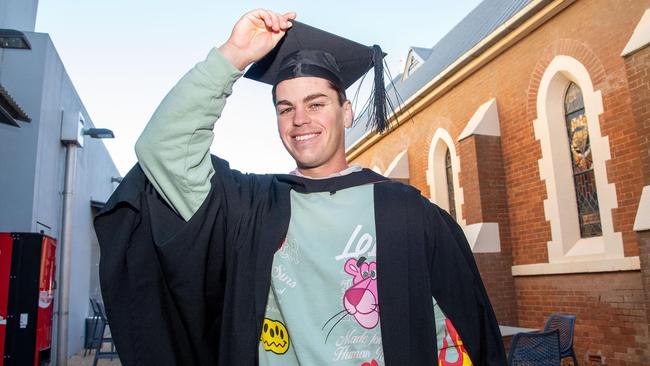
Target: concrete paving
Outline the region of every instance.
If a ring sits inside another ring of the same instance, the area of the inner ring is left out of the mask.
[[[71,357],[68,361],[68,366],[92,366],[94,359],[94,352],[87,354],[84,358],[83,351]],[[108,359],[99,359],[96,366],[121,366],[121,363],[118,358],[112,360]]]

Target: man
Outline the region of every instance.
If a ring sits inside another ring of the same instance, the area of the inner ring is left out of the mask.
[[[124,365],[434,365],[452,361],[460,365],[502,365],[506,361],[497,324],[465,237],[452,218],[413,189],[356,166],[348,166],[344,149],[344,130],[352,124],[353,112],[344,90],[372,66],[380,66],[383,55],[378,47],[369,48],[294,21],[295,15],[255,9],[237,22],[228,41],[182,78],[161,103],[136,145],[139,164],[128,174],[95,223],[102,250],[100,270],[104,299],[117,349]],[[279,135],[298,167],[292,175],[250,175],[231,170],[225,161],[209,155],[213,125],[242,70],[255,61],[246,76],[272,84]],[[381,103],[376,99],[378,128],[386,128]]]

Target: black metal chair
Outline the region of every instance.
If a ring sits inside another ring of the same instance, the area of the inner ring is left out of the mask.
[[[579,366],[573,347],[573,340],[574,328],[576,319],[576,315],[563,315],[556,313],[550,315],[544,328],[544,331],[548,331],[556,329],[559,330],[561,353],[561,358],[572,357],[574,366]]]
[[[93,336],[95,336],[93,343],[95,347],[95,354],[93,364],[93,366],[97,366],[98,360],[101,359],[108,359],[113,360],[114,358],[118,358],[118,354],[115,349],[112,337],[106,337],[105,334],[108,324],[108,320],[106,317],[103,305],[95,299],[91,299],[91,305],[93,310],[94,316],[98,320],[93,331]],[[103,351],[102,348],[107,342],[110,346],[110,351]]]
[[[101,319],[95,306],[95,302],[91,297],[89,300],[91,308],[93,312],[92,320],[91,322],[89,331],[87,330],[83,356],[86,357],[87,354],[92,352],[92,350],[96,348],[96,343],[99,339],[97,333],[98,324]]]
[[[532,333],[518,333],[513,338],[509,354],[509,366],[561,366],[559,332],[558,329],[546,332]]]

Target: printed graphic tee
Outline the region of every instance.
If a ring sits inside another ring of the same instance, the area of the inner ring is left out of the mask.
[[[260,365],[334,365],[379,366],[384,365],[380,326],[380,312],[376,280],[382,270],[376,266],[376,235],[374,217],[373,186],[369,184],[333,192],[305,193],[291,192],[291,218],[286,239],[274,256],[271,277],[271,283],[259,347]],[[439,365],[472,365],[453,326],[433,298],[437,336]]]
[[[286,240],[274,256],[271,278],[271,285],[259,348],[261,365],[374,365],[384,365],[382,349],[376,279],[381,274],[376,266],[376,250],[373,193],[373,185],[364,185],[339,191],[304,194],[291,191],[291,217]]]

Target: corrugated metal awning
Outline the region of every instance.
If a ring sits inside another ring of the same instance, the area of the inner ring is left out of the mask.
[[[12,125],[20,128],[16,120],[20,120],[26,122],[31,122],[31,119],[13,99],[6,89],[0,84],[0,123],[4,123]]]

